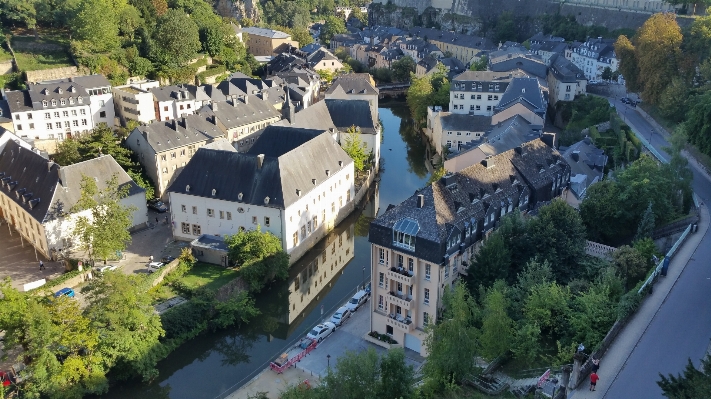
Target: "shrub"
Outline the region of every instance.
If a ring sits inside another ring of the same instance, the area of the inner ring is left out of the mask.
[[[621,320],[625,319],[630,316],[636,311],[640,304],[642,299],[642,295],[638,294],[639,287],[635,287],[624,295],[621,298],[617,306],[617,319]]]

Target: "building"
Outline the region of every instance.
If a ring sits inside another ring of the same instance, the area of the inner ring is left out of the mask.
[[[598,149],[589,137],[586,138],[564,149],[561,147],[562,154],[564,158],[570,166],[571,171],[570,186],[570,195],[566,195],[566,201],[572,206],[577,208],[585,197],[588,188],[593,184],[603,180],[604,174],[604,170],[608,157],[602,149]]]
[[[305,108],[317,102],[320,94],[321,83],[320,76],[314,71],[308,68],[300,67],[295,67],[289,71],[279,72],[274,75],[282,80],[291,87],[297,88],[303,92],[302,106]],[[289,96],[293,98],[293,93]]]
[[[676,13],[678,9],[683,6],[680,4],[673,4],[659,0],[639,0],[635,1],[623,0],[572,0],[569,4],[577,5],[616,10],[614,11],[628,10],[636,12],[649,13],[671,12]]]
[[[145,190],[137,185],[109,154],[72,165],[62,167],[46,159],[36,152],[23,147],[10,139],[0,153],[0,217],[21,234],[25,241],[33,245],[38,252],[47,258],[56,259],[68,249],[76,248],[77,243],[71,238],[77,216],[90,216],[90,210],[73,213],[72,209],[81,197],[81,176],[87,176],[95,179],[99,189],[106,188],[106,181],[115,175],[120,185],[129,187],[127,196],[120,201],[123,205],[136,207],[132,221],[133,228],[147,223],[147,216]]]
[[[435,58],[429,55],[420,60],[417,64],[415,73],[417,77],[421,77],[434,72],[437,71],[439,65],[443,65],[447,73],[448,78],[451,80],[466,70],[465,66],[457,59],[452,57],[442,58]]]
[[[553,106],[559,101],[572,101],[578,95],[586,95],[587,78],[582,70],[569,60],[561,55],[556,55],[551,58],[551,64],[548,73],[549,101]]]
[[[520,77],[528,77],[523,71],[507,72],[476,71],[466,71],[455,77],[450,86],[450,102],[449,109],[451,113],[491,116],[495,113],[495,107],[499,104],[500,100],[513,78]]]
[[[602,36],[595,39],[590,39],[583,43],[575,42],[569,45],[565,52],[565,57],[571,61],[579,68],[583,71],[588,81],[595,80],[601,80],[604,69],[609,67],[613,73],[617,71],[619,64],[614,49],[615,39],[602,39]]]
[[[246,45],[249,52],[255,56],[276,56],[278,53],[274,51],[279,47],[285,44],[290,45],[294,47],[299,48],[298,42],[292,40],[291,35],[283,32],[271,29],[255,27],[244,27],[240,29],[242,33],[246,33],[248,37]]]
[[[437,47],[443,54],[449,52],[465,65],[469,65],[473,61],[477,61],[482,51],[489,51],[497,48],[490,39],[465,34],[420,27],[412,27],[409,32],[411,36],[420,38]]]
[[[372,77],[366,73],[350,73],[352,74],[342,75],[332,81],[331,85],[325,93],[325,99],[363,100],[368,101],[373,115],[373,120],[378,121],[378,106],[379,92],[375,85]]]
[[[104,123],[110,127],[114,127],[114,109],[111,84],[103,75],[88,75],[53,81],[28,84],[27,90],[5,91],[4,95],[13,121],[13,130],[20,137],[34,140],[35,146],[51,153],[56,152],[56,143],[66,138],[76,137],[92,130],[100,123]]]
[[[149,90],[160,86],[159,81],[148,80],[131,83],[127,85],[113,87],[113,96],[115,109],[116,113],[123,124],[128,120],[134,120],[144,124],[150,123],[156,120],[156,116],[153,93]]]
[[[371,248],[372,297],[371,304],[371,331],[388,334],[396,341],[424,356],[428,355],[428,350],[423,344],[426,326],[437,321],[440,314],[444,291],[450,288],[466,270],[480,243],[494,228],[501,217],[507,213],[533,209],[538,202],[547,201],[560,195],[568,181],[570,170],[557,151],[537,139],[521,146],[490,158],[454,174],[450,174],[422,189],[398,205],[388,207],[386,212],[371,222],[369,233]]]
[[[149,91],[153,94],[154,104],[155,121],[166,121],[194,114],[196,110],[196,104],[195,97],[185,84],[167,86],[150,88]]]
[[[308,55],[306,59],[308,63],[310,68],[315,71],[320,71],[324,70],[332,73],[339,70],[343,68],[343,65],[338,58],[334,55],[328,50],[324,48],[321,48]]]
[[[9,106],[7,101],[1,98],[5,97],[0,95],[0,130],[3,129],[14,133],[14,126]]]
[[[236,233],[241,230],[259,228],[272,233],[281,240],[283,249],[291,255],[291,263],[295,261],[317,242],[353,209],[354,193],[354,173],[353,162],[328,133],[316,130],[269,126],[247,153],[202,149],[198,150],[183,171],[168,189],[174,222],[173,235],[178,240],[192,240],[203,234],[219,236]]]
[[[542,129],[545,122],[547,109],[547,95],[540,87],[538,79],[534,78],[513,78],[498,103],[494,108],[494,114],[492,118],[492,124],[496,124],[517,115],[522,117],[527,120],[530,124]]]
[[[486,132],[491,130],[491,117],[482,115],[456,114],[448,112],[442,111],[440,107],[433,107],[428,107],[427,126],[425,133],[432,143],[437,153],[441,155],[446,151],[455,153],[461,151],[463,147],[469,144],[481,141],[486,134]]]
[[[165,198],[166,189],[175,179],[198,149],[218,138],[225,138],[225,133],[218,127],[216,122],[200,115],[188,115],[188,116],[168,121],[159,121],[135,128],[129,135],[125,143],[138,157],[140,162],[144,167],[147,175],[151,178],[155,185],[156,197]]]
[[[282,115],[273,107],[256,96],[250,95],[246,95],[239,99],[233,99],[228,102],[216,103],[204,106],[198,111],[201,117],[215,121],[217,127],[220,131],[225,132],[226,138],[237,146],[240,152],[246,151],[253,144],[256,137],[255,133],[280,120]]]

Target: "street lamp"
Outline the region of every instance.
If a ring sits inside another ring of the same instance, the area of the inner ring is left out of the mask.
[[[654,129],[651,129],[650,136],[650,143],[651,145],[653,135],[654,133]]]
[[[330,354],[327,354],[327,363],[329,371],[330,371],[330,356],[331,358]]]
[[[365,289],[365,266],[362,267],[363,277],[362,281],[363,283],[363,289]]]

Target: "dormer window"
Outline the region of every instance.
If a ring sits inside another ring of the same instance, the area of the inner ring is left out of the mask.
[[[66,100],[63,98],[60,99],[60,104],[62,105],[66,105]]]
[[[69,99],[69,104],[74,104],[74,99],[75,98],[71,97]]]
[[[63,92],[64,91],[60,88],[58,88],[57,91],[58,94],[62,94]]]
[[[415,250],[415,241],[417,233],[419,230],[419,224],[415,220],[408,218],[404,218],[395,223],[393,230],[393,245],[413,251]]]
[[[77,99],[78,103],[81,103],[79,104],[83,103],[83,97],[78,97]]]
[[[52,106],[56,106],[57,104],[57,103],[56,99],[52,99],[51,102]]]
[[[48,102],[45,100],[43,100],[42,103],[43,107],[47,107],[48,106]]]

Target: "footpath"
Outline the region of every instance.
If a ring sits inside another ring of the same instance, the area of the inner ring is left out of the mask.
[[[701,204],[699,208],[699,216],[698,231],[690,235],[682,245],[670,262],[667,277],[660,276],[653,288],[653,292],[646,297],[639,308],[613,342],[601,359],[598,375],[600,379],[597,384],[597,391],[590,391],[588,380],[584,380],[577,389],[569,393],[568,398],[583,399],[603,399],[620,372],[625,366],[631,354],[637,346],[668,296],[691,258],[693,258],[698,247],[707,233],[709,226],[709,211],[705,204]],[[692,157],[685,154],[691,163],[708,176],[707,171]],[[667,139],[669,133],[660,128],[659,132]],[[635,131],[637,127],[625,120]]]

